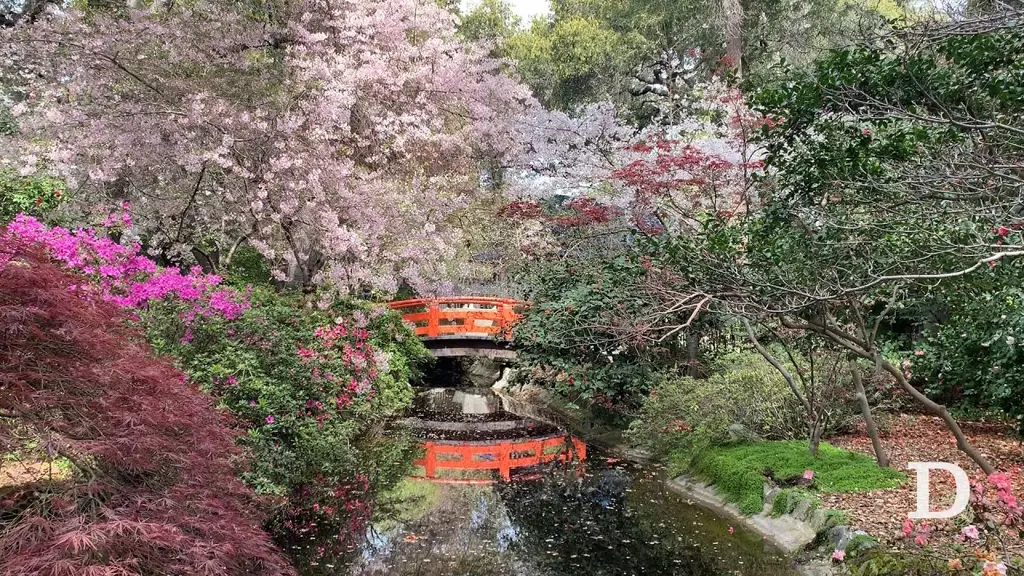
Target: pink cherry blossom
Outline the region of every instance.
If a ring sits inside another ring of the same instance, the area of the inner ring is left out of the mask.
[[[342,290],[366,286],[393,291],[401,279],[421,288],[443,283],[465,238],[450,218],[480,196],[480,161],[513,166],[533,136],[526,112],[539,107],[527,87],[505,72],[506,63],[489,55],[490,47],[459,38],[455,16],[433,0],[300,0],[286,5],[269,20],[250,18],[227,4],[197,2],[181,10],[128,10],[116,15],[67,7],[59,17],[0,32],[0,60],[23,73],[11,77],[10,89],[27,96],[18,106],[20,133],[0,145],[0,164],[8,162],[29,173],[47,171],[67,179],[76,191],[67,206],[86,215],[91,207],[104,206],[111,226],[131,228],[175,256],[203,244],[225,259],[246,242],[272,261],[276,277],[306,285],[325,281]],[[111,200],[114,181],[129,200]]]

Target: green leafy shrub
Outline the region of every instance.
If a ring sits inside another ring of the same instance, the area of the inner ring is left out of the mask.
[[[616,404],[632,406],[649,390],[657,367],[664,362],[671,363],[674,350],[668,346],[626,342],[615,328],[623,319],[640,317],[648,313],[654,304],[650,295],[636,289],[637,282],[647,272],[638,258],[622,254],[600,254],[586,258],[537,262],[523,274],[526,284],[526,298],[531,304],[515,328],[514,336],[520,364],[530,370],[536,379],[571,401],[588,401],[609,406]]]
[[[251,452],[251,464],[242,478],[258,492],[278,499],[267,527],[301,564],[323,561],[328,555],[344,553],[357,545],[371,516],[376,495],[397,483],[409,470],[417,445],[409,438],[383,433],[386,422],[409,406],[414,395],[409,381],[415,377],[417,364],[428,357],[426,350],[395,313],[360,302],[338,301],[325,311],[308,307],[300,295],[283,294],[259,287],[249,294],[251,306],[236,321],[215,317],[194,318],[187,325],[180,320],[188,305],[167,301],[149,308],[141,319],[151,342],[159,351],[173,356],[192,381],[214,394],[248,431],[242,442]]]
[[[635,444],[658,455],[664,455],[673,450],[681,450],[695,457],[707,447],[729,441],[729,426],[738,424],[762,438],[770,440],[794,439],[806,435],[805,417],[802,407],[777,370],[759,355],[752,352],[734,352],[721,357],[714,365],[711,376],[704,380],[667,374],[644,401],[638,417],[630,426],[629,437]]]
[[[67,196],[66,184],[61,180],[49,177],[22,177],[12,170],[0,169],[0,224],[4,224],[12,220],[17,214],[21,213],[42,219],[48,220],[47,216],[63,202]]]
[[[1024,290],[1020,289],[1019,271],[1010,278],[1010,270],[990,279],[995,283],[1008,282],[1004,287],[984,281],[961,287],[963,292],[951,296],[949,316],[944,323],[930,331],[916,355],[911,357],[909,368],[916,381],[922,384],[927,394],[939,401],[954,405],[960,412],[975,415],[986,412],[1000,412],[1016,420],[1020,431],[1024,433]]]
[[[715,485],[729,500],[737,503],[744,514],[760,513],[764,507],[763,489],[765,468],[771,468],[778,477],[787,477],[811,470],[815,471],[814,488],[821,492],[856,492],[896,487],[907,479],[901,472],[886,468],[881,468],[868,456],[836,448],[823,442],[817,458],[810,456],[805,443],[798,441],[777,441],[708,448],[695,465],[687,452],[674,452],[669,458],[669,472],[673,475],[693,473]]]

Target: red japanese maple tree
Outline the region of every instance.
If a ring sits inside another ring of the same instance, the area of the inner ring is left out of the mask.
[[[238,455],[233,433],[205,395],[186,384],[182,374],[165,361],[155,358],[147,345],[122,323],[122,310],[83,288],[82,280],[61,270],[37,248],[0,238],[0,442],[31,434],[50,455],[69,459],[75,471],[67,480],[44,479],[12,488],[0,488],[0,573],[7,575],[162,574],[293,574],[293,570],[260,526],[262,515],[252,494],[237,480],[231,461]]]

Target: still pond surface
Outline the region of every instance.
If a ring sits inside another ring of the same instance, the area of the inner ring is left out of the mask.
[[[421,478],[406,480],[400,488],[404,501],[395,519],[373,526],[349,574],[353,576],[413,575],[428,576],[576,576],[654,575],[658,576],[795,575],[790,562],[759,536],[736,526],[731,534],[728,521],[666,489],[660,468],[614,459],[551,425],[508,412],[499,397],[484,389],[436,389],[420,394],[414,414],[407,422],[428,445],[436,449],[428,475],[425,456],[414,473]]]

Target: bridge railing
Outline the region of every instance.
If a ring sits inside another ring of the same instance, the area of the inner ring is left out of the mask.
[[[511,328],[521,316],[515,309],[525,304],[514,299],[483,297],[449,297],[451,298],[417,299],[391,302],[389,306],[400,313],[404,321],[414,325],[416,335],[422,338],[456,337],[475,338],[490,338],[495,337],[511,339]]]
[[[574,461],[581,462],[586,459],[586,444],[573,437],[568,442],[564,435],[560,434],[541,438],[515,441],[478,442],[455,442],[429,441],[424,443],[425,453],[423,458],[416,460],[414,464],[425,469],[421,479],[444,481],[457,481],[465,479],[438,477],[438,471],[480,471],[497,470],[504,480],[510,480],[512,470],[558,461]]]

